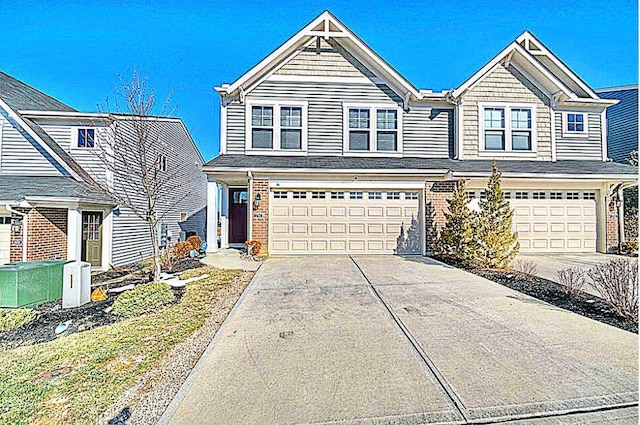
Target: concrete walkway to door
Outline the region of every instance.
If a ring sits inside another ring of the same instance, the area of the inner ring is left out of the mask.
[[[638,423],[638,336],[554,307],[468,273],[423,258],[377,257],[309,257],[305,258],[274,258],[265,262],[162,419],[160,424],[286,424],[319,423],[368,424],[481,423],[510,419],[525,423]]]

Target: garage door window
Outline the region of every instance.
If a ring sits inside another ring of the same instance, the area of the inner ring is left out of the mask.
[[[407,192],[405,195],[405,200],[417,200],[418,198],[418,192]]]
[[[274,198],[277,199],[287,199],[288,192],[284,191],[274,191]]]
[[[532,197],[535,201],[536,199],[539,200],[546,199],[546,195],[545,192],[533,192]]]
[[[595,200],[595,193],[593,192],[585,192],[587,193],[583,193],[583,199],[588,200]]]
[[[338,192],[331,192],[331,199],[344,199],[344,192],[340,192],[342,191]]]
[[[515,199],[529,199],[528,192],[515,192]]]
[[[400,200],[400,192],[387,192],[387,200]]]
[[[566,195],[566,199],[569,200],[578,200],[579,198],[579,193],[577,192],[568,192]]]
[[[293,199],[306,199],[307,197],[307,192],[301,191],[294,191],[293,194]]]
[[[312,193],[312,199],[325,199],[326,197],[326,193],[324,192],[315,191],[313,192]]]
[[[350,192],[350,199],[356,200],[361,199],[363,199],[363,192]]]
[[[380,200],[382,199],[382,195],[381,192],[369,192],[368,195],[368,199],[373,200]]]
[[[562,198],[562,192],[551,192],[550,195],[550,199],[553,200],[561,200]]]

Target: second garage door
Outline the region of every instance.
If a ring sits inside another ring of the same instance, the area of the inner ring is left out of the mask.
[[[395,191],[381,190],[359,191],[331,190],[298,190],[275,190],[271,192],[269,225],[270,243],[270,254],[380,254],[413,253],[417,254],[422,252],[422,233],[420,191]]]

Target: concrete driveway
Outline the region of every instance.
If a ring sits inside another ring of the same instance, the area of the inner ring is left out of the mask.
[[[265,262],[161,420],[159,424],[382,424],[483,423],[512,420],[516,423],[638,423],[638,336],[548,305],[473,275],[424,258],[376,257],[318,257],[310,258],[274,258]]]
[[[516,260],[530,261],[536,264],[537,268],[535,275],[558,283],[557,271],[569,268],[579,268],[586,272],[595,265],[607,262],[613,259],[628,259],[630,257],[611,254],[594,253],[564,254],[555,253],[553,254],[522,254],[518,255]],[[589,279],[587,279],[587,283],[582,290],[593,295],[600,296],[599,292],[589,285]]]

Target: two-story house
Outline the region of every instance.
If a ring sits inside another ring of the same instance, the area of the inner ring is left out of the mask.
[[[89,261],[95,268],[105,269],[141,260],[150,256],[152,243],[146,222],[123,205],[117,205],[99,186],[116,193],[122,188],[135,189],[135,180],[113,170],[122,169],[120,158],[101,154],[115,150],[103,149],[111,143],[136,143],[135,137],[127,137],[137,117],[99,113],[80,112],[0,71],[0,264],[18,261],[60,259]],[[181,232],[193,232],[204,237],[206,214],[206,179],[199,170],[204,161],[181,119],[149,116],[149,134],[153,134],[160,173],[168,173],[175,178],[174,189],[189,195],[181,198],[172,193],[170,199],[180,199],[180,203],[160,202],[159,213],[163,215],[160,231],[164,242],[168,236],[176,242]]]
[[[428,253],[457,179],[467,180],[470,198],[480,198],[495,159],[503,175],[503,188],[515,211],[514,224],[523,252],[604,252],[616,246],[619,232],[617,198],[623,186],[635,184],[637,176],[634,168],[607,161],[606,109],[617,101],[600,98],[594,91],[529,32],[524,32],[458,88],[441,92],[417,89],[329,12],[323,13],[233,83],[215,87],[221,98],[221,154],[203,166],[209,180],[209,249],[215,249],[216,217],[220,216],[222,247],[233,246],[252,239],[260,241],[272,255],[303,254],[359,254]]]
[[[601,98],[619,100],[617,104],[607,108],[607,139],[608,156],[614,161],[627,164],[631,153],[638,150],[638,85],[632,85],[604,88],[596,90],[597,93]]]

